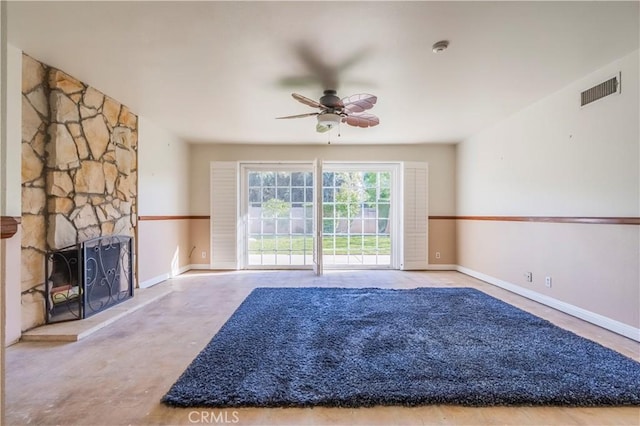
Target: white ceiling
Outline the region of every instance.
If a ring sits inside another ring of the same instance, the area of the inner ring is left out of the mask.
[[[315,133],[315,117],[275,121],[276,116],[314,112],[291,98],[292,91],[317,100],[322,93],[321,83],[295,84],[322,67],[340,69],[338,96],[366,92],[380,97],[372,112],[380,117],[381,125],[366,130],[342,125],[340,143],[454,143],[556,91],[575,80],[639,48],[639,2],[629,2],[171,2],[11,2],[8,6],[8,42],[39,60],[59,68],[110,95],[149,120],[192,142],[257,143],[326,143],[328,135]],[[437,55],[431,52],[432,43],[444,39],[451,41],[447,52]],[[304,55],[321,63],[310,67],[305,64]]]

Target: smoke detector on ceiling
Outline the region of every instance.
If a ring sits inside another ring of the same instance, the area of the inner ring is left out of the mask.
[[[432,49],[433,52],[437,54],[444,52],[447,49],[449,45],[449,41],[445,40],[441,40],[433,44]]]

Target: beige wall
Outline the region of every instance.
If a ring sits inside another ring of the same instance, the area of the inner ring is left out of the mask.
[[[189,214],[189,146],[185,142],[144,117],[139,117],[139,214],[143,219],[138,224],[137,258],[139,275],[138,280],[140,286],[144,287],[176,275],[186,270],[191,262],[189,256],[193,246],[190,241],[190,220],[175,218]],[[153,219],[164,218],[161,220],[144,220],[145,216]]]
[[[138,222],[139,230],[138,244],[139,248],[139,282],[141,287],[146,287],[157,283],[165,279],[178,275],[186,270],[189,264],[189,255],[192,245],[190,241],[190,221],[185,219],[179,220],[142,220]]]
[[[209,214],[209,165],[211,161],[311,161],[316,158],[328,161],[424,161],[429,163],[429,215],[450,215],[455,213],[455,145],[375,145],[371,146],[353,145],[340,146],[338,141],[335,145],[201,145],[193,144],[191,150],[191,168],[190,172],[191,182],[191,214],[204,215]]]
[[[7,108],[3,122],[3,133],[5,137],[2,142],[2,160],[0,173],[2,177],[2,210],[1,215],[17,217],[21,217],[21,124],[22,118],[21,97],[22,51],[7,43],[4,69],[7,80],[3,79],[2,91],[6,101]],[[2,240],[4,267],[1,274],[4,282],[4,290],[3,295],[5,307],[4,328],[4,344],[8,345],[18,340],[21,334],[21,278],[20,263],[20,256],[21,226],[18,226],[18,233],[8,240]]]
[[[604,225],[477,221],[461,220],[458,227],[459,264],[465,267],[518,286],[640,329],[640,276],[638,266],[640,251],[637,226],[627,225]],[[533,283],[526,282],[524,272],[533,272]],[[552,288],[545,287],[545,276],[552,276]]]
[[[429,258],[428,260],[430,265],[457,265],[457,259],[456,220],[452,219],[430,219],[428,224],[429,228]],[[440,253],[440,258],[435,257],[437,253]]]
[[[17,233],[9,239],[3,239],[1,243],[4,260],[0,273],[6,284],[5,295],[5,300],[7,304],[5,307],[5,329],[4,344],[7,346],[17,342],[21,336],[22,312],[20,300],[21,300],[21,288],[20,284],[21,276],[19,267],[21,260],[20,254],[21,250],[22,226],[19,224]]]
[[[209,251],[211,242],[210,237],[210,219],[191,219],[189,228],[190,234],[190,243],[193,249],[193,253],[189,260],[190,265],[208,270],[210,263],[210,255]],[[206,253],[203,258],[202,253]]]
[[[189,215],[189,145],[176,136],[170,133],[142,115],[139,119],[139,189],[139,211],[141,216],[157,215],[161,216],[172,215]]]
[[[7,109],[6,114],[6,144],[3,148],[5,159],[3,166],[4,184],[2,188],[4,201],[5,216],[21,216],[21,137],[22,131],[21,127],[22,117],[21,99],[22,63],[22,51],[7,43],[7,81],[6,94]]]
[[[311,161],[316,158],[328,161],[424,161],[429,163],[429,215],[453,215],[456,209],[455,202],[455,162],[456,150],[454,145],[396,145],[392,146],[330,145],[225,145],[203,145],[193,144],[191,150],[190,160],[191,164],[190,176],[191,180],[191,214],[209,215],[209,173],[211,161]],[[429,263],[434,264],[456,264],[455,227],[452,221],[440,220],[430,220],[429,225]],[[209,228],[198,221],[199,232],[193,244],[209,247]],[[441,259],[435,259],[435,251],[441,252]]]
[[[458,214],[468,216],[520,215],[525,216],[638,217],[640,213],[639,121],[638,50],[582,79],[458,145],[457,172],[458,191],[457,196]],[[595,314],[631,327],[640,328],[640,227],[633,225],[611,225],[480,221],[460,220],[457,229],[458,265],[513,285],[518,289]],[[579,106],[580,92],[614,75],[622,70],[622,94],[609,96],[583,108]],[[523,277],[526,271],[533,272],[533,283],[527,283]],[[544,286],[544,276],[552,276],[552,288]]]
[[[576,82],[458,145],[457,190],[457,215],[628,216],[638,216],[640,211],[639,130],[639,87],[638,50]],[[580,92],[615,75],[622,70],[622,94],[609,96],[583,108],[579,106]]]

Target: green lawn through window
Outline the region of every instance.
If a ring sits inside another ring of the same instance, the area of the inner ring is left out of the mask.
[[[369,236],[354,235],[356,236],[339,235],[337,236],[323,236],[323,253],[328,254],[370,254],[391,255],[391,240],[389,235]],[[312,237],[294,236],[290,237],[286,236],[279,237],[269,236],[263,236],[261,241],[259,237],[251,238],[249,242],[249,254],[272,254],[278,252],[285,253],[298,254],[309,253],[313,251],[313,241]],[[376,238],[377,240],[377,250],[376,247]]]

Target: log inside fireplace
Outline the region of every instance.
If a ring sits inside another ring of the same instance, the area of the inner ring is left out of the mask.
[[[91,239],[78,244],[47,253],[46,272],[46,318],[49,323],[87,318],[133,297],[133,259],[132,238],[128,236],[115,235]]]

